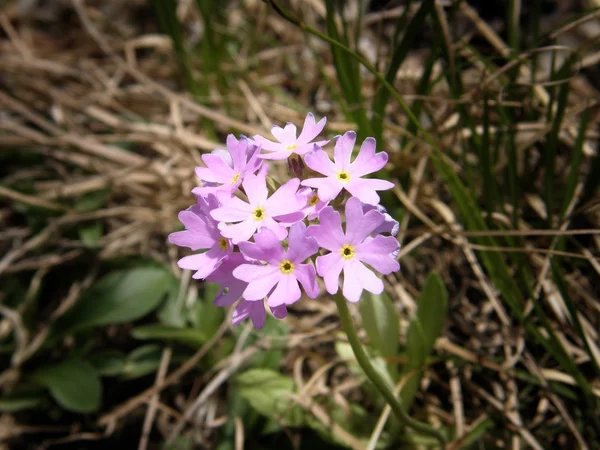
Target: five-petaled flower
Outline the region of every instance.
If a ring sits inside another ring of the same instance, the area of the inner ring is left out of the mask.
[[[233,272],[234,277],[249,283],[243,294],[244,299],[251,301],[262,299],[268,296],[267,304],[271,307],[276,307],[286,304],[292,304],[300,298],[301,294],[299,282],[310,298],[315,298],[318,294],[318,288],[314,266],[310,263],[302,263],[308,258],[316,253],[319,247],[315,238],[306,236],[306,227],[304,223],[298,222],[290,227],[287,252],[283,247],[281,243],[270,230],[264,229],[254,237],[256,243],[244,242],[240,244],[240,251],[248,258],[266,263],[265,265],[243,264],[237,267]]]
[[[330,160],[325,151],[316,147],[314,152],[306,155],[305,160],[306,165],[314,171],[326,176],[326,178],[311,178],[303,181],[302,185],[317,188],[319,197],[324,200],[330,200],[334,198],[344,189],[365,203],[374,205],[378,204],[380,199],[376,191],[392,189],[394,184],[385,180],[360,178],[366,175],[381,170],[389,159],[385,152],[375,153],[376,143],[374,138],[368,138],[364,141],[354,162],[350,162],[352,153],[356,140],[356,132],[348,131],[342,136],[337,138],[334,149],[334,163]]]
[[[354,196],[347,201],[345,209],[346,223],[346,232],[342,232],[340,213],[329,206],[322,211],[319,217],[320,221],[319,225],[311,225],[307,231],[307,235],[316,237],[318,245],[330,251],[327,255],[318,257],[316,263],[318,274],[324,278],[326,289],[331,294],[337,293],[340,273],[344,272],[343,288],[342,292],[345,298],[352,302],[356,302],[360,299],[363,289],[375,294],[380,294],[384,288],[382,280],[377,277],[374,272],[367,268],[364,263],[368,264],[374,269],[383,274],[388,274],[399,270],[399,265],[392,255],[399,247],[398,241],[392,236],[383,236],[379,235],[372,239],[368,235],[385,221],[385,216],[375,209],[364,213],[360,200]]]
[[[326,118],[321,119],[319,122],[315,123],[315,119],[312,113],[309,113],[305,120],[303,128],[299,136],[296,138],[297,130],[295,125],[288,122],[284,128],[274,125],[271,130],[272,135],[280,142],[274,142],[258,135],[254,136],[255,142],[261,145],[262,149],[268,152],[260,155],[261,158],[266,159],[279,160],[286,159],[293,154],[303,155],[313,150],[314,145],[322,146],[328,143],[328,140],[323,140],[312,143],[311,141],[319,135],[325,126],[326,122]]]
[[[260,152],[260,148],[250,142],[247,138],[243,137],[238,141],[232,134],[227,136],[227,151],[223,150],[216,150],[210,154],[203,155],[202,159],[207,167],[196,167],[195,172],[199,179],[203,181],[203,186],[194,188],[192,192],[197,195],[205,196],[210,193],[224,192],[230,195],[237,190],[245,177],[250,174],[253,174],[261,167],[262,161],[258,156]]]
[[[206,278],[226,256],[232,252],[232,246],[229,240],[222,236],[218,228],[218,222],[210,216],[209,212],[218,206],[218,199],[212,194],[205,198],[197,197],[197,204],[189,209],[179,213],[179,219],[185,226],[186,230],[173,233],[169,235],[169,242],[182,247],[188,247],[193,250],[209,249],[206,252],[187,256],[178,261],[179,268],[197,271],[192,278],[201,279]]]
[[[249,175],[243,180],[242,185],[249,201],[247,202],[233,196],[225,205],[211,211],[211,216],[216,220],[223,222],[235,223],[237,224],[224,226],[221,232],[224,237],[231,239],[234,244],[238,244],[251,238],[256,231],[264,227],[269,229],[281,240],[285,239],[287,235],[286,227],[277,221],[279,215],[283,222],[299,220],[303,218],[301,210],[305,205],[306,201],[305,197],[297,194],[300,181],[296,178],[289,180],[268,198],[268,190],[265,177],[260,174],[256,175]]]

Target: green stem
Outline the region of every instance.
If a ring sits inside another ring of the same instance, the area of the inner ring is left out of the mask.
[[[360,341],[352,321],[350,313],[345,299],[340,292],[334,296],[342,325],[357,361],[369,379],[375,386],[383,396],[402,425],[409,427],[421,433],[432,437],[439,441],[443,448],[446,441],[443,435],[437,430],[427,424],[416,420],[410,417],[394,394],[384,379],[373,367]]]

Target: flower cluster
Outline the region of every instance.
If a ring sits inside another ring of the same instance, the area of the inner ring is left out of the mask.
[[[196,167],[196,174],[202,185],[193,190],[198,202],[178,215],[186,230],[173,233],[168,237],[171,243],[199,252],[183,258],[178,262],[180,268],[195,271],[193,277],[222,285],[213,303],[221,308],[236,305],[233,315],[234,325],[249,317],[256,328],[261,328],[266,321],[267,308],[276,319],[287,316],[287,306],[301,299],[302,289],[311,299],[319,295],[318,277],[322,277],[327,292],[334,294],[338,292],[340,277],[343,271],[342,294],[348,301],[357,302],[364,290],[377,294],[383,291],[383,283],[376,273],[389,274],[400,269],[396,257],[400,246],[395,237],[399,225],[379,203],[378,191],[390,189],[394,185],[388,181],[364,177],[382,169],[389,159],[385,152],[376,153],[376,141],[372,138],[365,139],[354,161],[352,157],[357,135],[351,130],[335,138],[333,162],[324,149],[329,140],[315,140],[325,127],[326,118],[316,122],[312,114],[308,114],[299,136],[294,124],[289,123],[283,128],[274,125],[271,131],[276,142],[257,135],[252,138],[227,136],[227,150],[216,150],[201,157],[206,167]],[[287,160],[290,171],[295,177],[280,186],[269,177],[268,160]],[[345,227],[339,210],[344,209]]]

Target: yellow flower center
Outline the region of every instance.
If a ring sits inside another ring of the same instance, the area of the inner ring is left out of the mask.
[[[262,221],[265,217],[265,213],[264,208],[260,207],[258,207],[254,210],[253,215],[255,220],[258,221]]]
[[[294,264],[290,261],[288,260],[284,260],[284,261],[280,263],[280,269],[283,274],[289,274],[293,272],[294,268]]]
[[[350,175],[347,171],[343,170],[337,173],[337,179],[342,182],[348,182],[350,179]]]
[[[231,181],[232,186],[233,185],[237,183],[240,177],[240,174],[238,173],[236,174],[235,174]]]
[[[318,195],[315,194],[309,199],[308,204],[310,206],[314,206],[318,203],[319,199]]]
[[[298,144],[289,144],[284,147],[284,148],[289,151],[291,151],[295,150],[298,146]]]
[[[222,237],[219,241],[219,248],[224,251],[228,249],[228,243],[227,239]]]
[[[354,254],[354,249],[350,244],[346,244],[341,248],[340,252],[341,256],[345,259],[348,260],[352,258]]]

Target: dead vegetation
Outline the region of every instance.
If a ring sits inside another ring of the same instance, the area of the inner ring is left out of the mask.
[[[49,327],[99,275],[102,262],[142,256],[167,264],[180,279],[185,297],[199,289],[176,265],[177,249],[166,244],[166,235],[175,229],[177,213],[192,203],[193,167],[199,163],[201,153],[222,146],[226,133],[261,134],[274,123],[300,120],[307,109],[329,117],[330,132],[351,128],[322,80],[324,73],[336,79],[328,46],[294,28],[259,1],[231,2],[227,35],[239,35],[242,43],[224,64],[229,90],[224,93],[197,67],[196,79],[211,86],[210,96],[193,99],[182,87],[170,39],[158,32],[145,1],[103,2],[77,0],[41,3],[27,10],[20,9],[25,2],[6,2],[0,11],[0,236],[0,300],[9,293],[11,277],[28,282],[24,303],[14,309],[1,305],[0,337],[16,337],[16,350],[0,376],[1,387],[8,391],[24,374],[23,364],[43,345]],[[568,103],[558,136],[557,177],[567,177],[583,111],[590,110],[590,125],[583,141],[581,172],[562,219],[542,228],[549,215],[536,179],[524,190],[517,229],[512,229],[511,206],[486,218],[494,231],[467,231],[443,180],[430,165],[428,146],[407,131],[407,121],[395,104],[388,107],[384,131],[393,176],[403,179],[393,192],[396,212],[403,210],[400,233],[402,273],[386,278],[387,291],[401,313],[401,327],[406,328],[425,276],[434,269],[442,275],[449,292],[450,308],[445,335],[436,343],[436,359],[426,374],[415,410],[435,425],[452,425],[458,438],[448,448],[461,448],[463,437],[490,419],[491,448],[596,448],[593,417],[582,417],[578,402],[586,394],[597,405],[600,383],[592,367],[600,363],[598,282],[600,275],[600,213],[597,192],[585,198],[586,179],[599,146],[598,46],[600,19],[597,11],[583,16],[580,23],[557,28],[558,20],[575,10],[549,17],[547,24],[566,53],[588,44],[571,78]],[[274,346],[285,350],[280,369],[293,377],[299,391],[297,403],[326,424],[329,418],[320,401],[325,396],[344,408],[364,395],[360,384],[333,350],[337,327],[335,304],[325,299],[315,302],[301,301],[287,320],[291,332],[283,341],[244,330],[233,353],[206,373],[197,373],[197,363],[217,347],[229,328],[227,319],[216,334],[183,364],[170,364],[172,346],[165,346],[155,382],[105,404],[100,414],[51,426],[28,415],[2,414],[0,433],[6,448],[56,448],[77,441],[119,442],[126,435],[141,448],[154,448],[151,443],[189,433],[198,444],[213,449],[218,431],[228,419],[224,390],[233,374],[257,353]],[[461,161],[477,162],[476,153],[463,151],[471,132],[456,109],[464,105],[479,125],[482,118],[481,99],[487,94],[493,103],[506,101],[499,78],[513,69],[512,63],[484,65],[472,48],[483,48],[497,60],[509,51],[492,24],[464,1],[457,12],[465,33],[459,41],[447,42],[450,52],[473,64],[449,68],[463,75],[466,94],[453,100],[445,82],[438,83],[428,95],[417,94],[427,50],[412,50],[394,84],[409,101],[421,100],[432,119],[429,127],[445,152],[449,164],[461,176],[468,176]],[[532,77],[536,82],[531,97],[507,100],[519,113],[515,125],[520,174],[541,162],[541,149],[553,124],[529,111],[543,111],[554,100],[543,59],[533,76],[528,65],[519,65],[518,88],[529,88]],[[522,320],[516,320],[479,256],[491,253],[503,255],[516,278],[519,265],[527,265],[534,277]],[[593,390],[582,395],[576,380],[536,342],[531,341],[524,325],[529,319],[538,323],[536,302],[545,312],[551,328]],[[385,49],[389,23],[402,12],[400,5],[364,15],[361,49],[375,65]],[[42,299],[34,329],[25,329],[19,316],[44,282],[64,268],[78,266],[77,275],[56,281],[56,295]],[[551,261],[558,259],[587,342],[583,342],[574,327],[569,306],[552,276]],[[318,1],[291,2],[305,22],[321,28],[325,8]],[[192,42],[200,39],[197,13],[191,1],[180,1],[178,12]],[[366,448],[353,434],[334,424],[331,433],[351,448]],[[90,243],[76,230],[97,223],[101,234]],[[235,422],[236,448],[243,448],[244,423]],[[373,96],[376,82],[365,72],[364,95]],[[510,162],[501,156],[492,170],[500,174]],[[500,236],[496,247],[476,239],[482,236]],[[500,119],[489,128],[491,134],[503,132]],[[288,429],[291,442],[299,442],[296,430]],[[258,337],[252,346],[243,347],[249,336]],[[248,33],[268,38],[243,40]],[[446,68],[436,63],[433,78]],[[534,51],[552,55],[548,46]],[[472,188],[481,193],[479,179]]]

